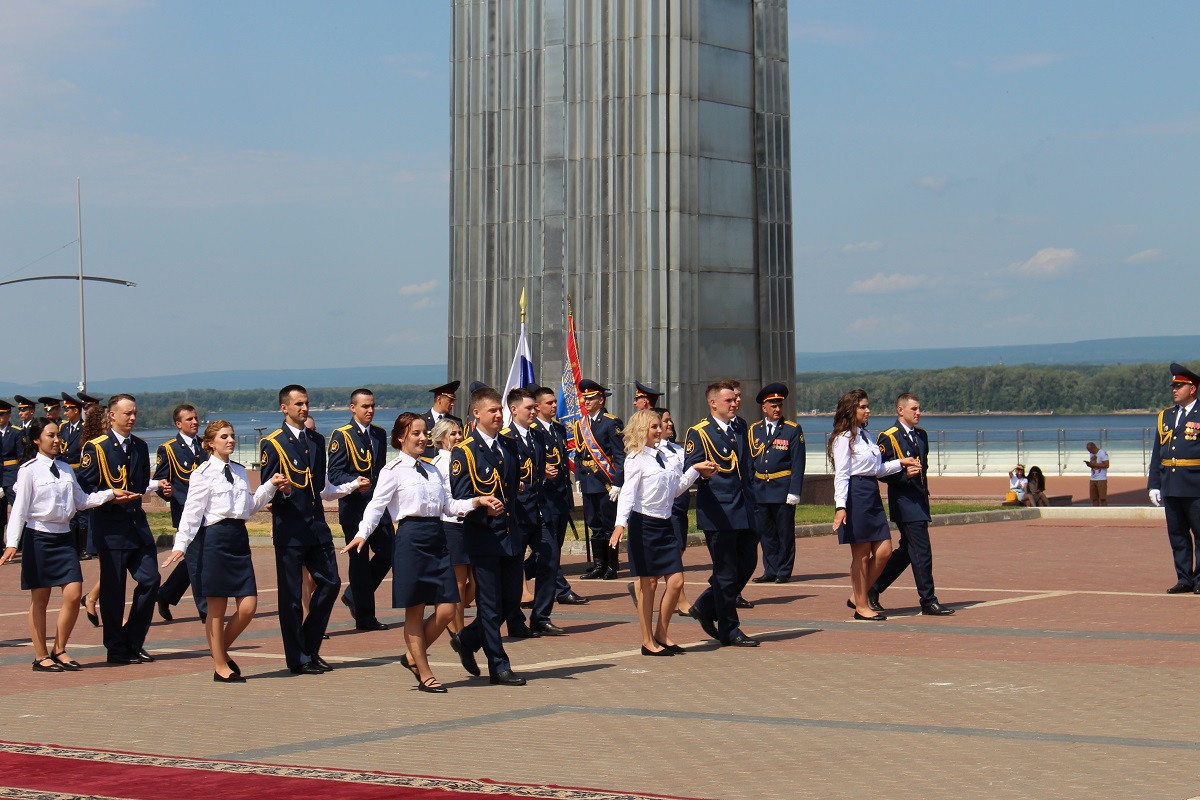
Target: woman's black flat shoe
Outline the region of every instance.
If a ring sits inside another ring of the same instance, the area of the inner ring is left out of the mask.
[[[448,691],[445,687],[438,682],[436,678],[432,676],[424,681],[419,682],[418,689],[423,692],[432,693],[447,693]]]
[[[101,625],[97,612],[87,610],[86,597],[81,599],[80,603],[82,608],[85,610],[85,614],[93,627],[100,627]]]
[[[686,653],[685,648],[676,644],[666,644],[656,639],[656,643],[661,647],[673,654],[679,654]]]
[[[865,621],[886,621],[888,617],[884,614],[877,614],[874,616],[865,616],[855,611],[854,616],[854,620]]]
[[[241,675],[242,673],[239,667],[233,659],[227,657],[227,664],[233,673],[237,675]]]
[[[652,656],[656,657],[671,656],[675,654],[668,649],[664,649],[659,651],[654,651],[642,646],[641,649],[641,655],[646,656]]]
[[[409,661],[407,653],[403,653],[400,659],[401,666],[410,671],[417,680],[420,685],[421,681],[419,674],[419,669]]]
[[[36,672],[63,672],[65,669],[51,658],[48,657],[44,659],[35,659],[33,662],[32,670]],[[53,663],[47,665],[40,663],[45,660],[49,660]]]
[[[218,673],[214,671],[213,676],[214,682],[225,683],[245,683],[246,679],[241,675],[237,673],[232,673],[227,677],[223,677]]]
[[[857,607],[853,601],[848,599],[846,602],[847,607],[853,610],[857,610]]]
[[[82,665],[74,660],[64,660],[60,657],[64,653],[59,653],[51,652],[49,658],[57,664],[67,671],[78,671],[82,669]]]

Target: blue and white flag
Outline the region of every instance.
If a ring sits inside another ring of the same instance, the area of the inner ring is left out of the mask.
[[[525,326],[522,321],[520,334],[513,360],[506,382],[502,396],[503,416],[505,427],[511,420],[511,415],[507,403],[507,395],[513,388],[520,388],[533,385],[536,381],[525,330]]]

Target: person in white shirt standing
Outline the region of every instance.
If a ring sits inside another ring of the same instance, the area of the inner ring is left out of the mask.
[[[1107,506],[1107,471],[1110,465],[1109,456],[1105,450],[1100,448],[1093,442],[1088,442],[1087,447],[1090,457],[1086,463],[1091,470],[1090,485],[1090,496],[1093,506]]]
[[[23,464],[19,468],[14,487],[14,501],[6,535],[6,548],[0,558],[0,566],[14,558],[23,534],[25,539],[21,570],[21,587],[32,594],[29,624],[35,655],[33,670],[40,672],[78,671],[81,667],[65,650],[79,612],[82,589],[82,572],[69,523],[78,510],[96,507],[110,501],[121,503],[137,499],[140,495],[119,488],[102,490],[87,495],[79,486],[71,468],[65,461],[55,460],[59,453],[58,424],[46,418],[32,420],[27,427],[29,439]],[[62,588],[63,604],[58,613],[54,651],[48,650],[46,634],[48,604],[53,587]]]

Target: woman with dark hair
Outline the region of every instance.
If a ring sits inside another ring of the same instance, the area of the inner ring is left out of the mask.
[[[43,416],[32,421],[26,430],[25,450],[14,487],[14,499],[6,533],[6,548],[0,558],[1,566],[16,556],[18,542],[24,541],[21,569],[21,589],[31,591],[29,624],[35,655],[32,670],[42,672],[77,671],[82,667],[67,654],[66,647],[77,618],[82,586],[82,570],[69,525],[77,510],[96,507],[110,501],[126,502],[139,496],[123,489],[105,490],[86,495],[79,486],[71,468],[65,461],[56,460],[59,453],[58,424]],[[48,604],[53,587],[62,588],[63,604],[58,613],[54,650],[48,650],[46,637]]]
[[[446,688],[433,676],[426,652],[453,618],[456,603],[460,600],[442,523],[442,516],[463,516],[478,507],[487,506],[489,515],[496,516],[504,511],[499,498],[486,496],[460,500],[452,499],[445,480],[437,468],[422,461],[426,443],[426,423],[422,415],[406,412],[398,416],[392,431],[392,444],[401,454],[381,470],[372,499],[366,507],[356,536],[341,552],[354,548],[360,551],[376,528],[386,508],[396,526],[393,560],[393,607],[405,609],[404,636],[408,651],[401,658],[402,665],[416,676],[419,691],[445,694]],[[427,621],[424,616],[425,605],[435,605],[434,613]]]
[[[460,599],[455,605],[455,612],[448,626],[452,640],[456,640],[458,632],[463,628],[465,607],[474,601],[474,583],[471,576],[470,559],[466,551],[462,521],[455,515],[443,515],[442,524],[451,564],[453,568]],[[444,482],[448,482],[451,455],[450,451],[463,439],[462,431],[457,420],[444,415],[434,426],[431,433],[432,442],[439,452],[431,461],[441,474]],[[451,492],[447,484],[447,493]]]
[[[1048,499],[1046,493],[1046,482],[1043,474],[1039,467],[1035,465],[1030,468],[1027,475],[1027,491],[1024,504],[1028,506],[1048,506]]]
[[[85,443],[104,435],[108,430],[108,421],[107,406],[98,404],[88,412],[85,418],[80,437],[80,444]],[[95,627],[100,627],[100,622],[97,605],[100,592],[100,583],[98,575],[96,582],[90,591],[80,601],[90,623]],[[90,523],[91,510],[80,511],[88,521],[85,552],[91,556],[95,556],[97,552],[93,541],[92,530]]]
[[[276,473],[251,494],[245,467],[230,460],[237,443],[232,425],[223,419],[208,424],[200,442],[211,457],[192,471],[188,493],[171,553],[161,565],[167,567],[183,559],[187,549],[202,529],[200,565],[196,572],[199,585],[194,589],[209,602],[205,630],[214,664],[213,681],[223,683],[245,683],[239,667],[228,655],[228,650],[253,619],[257,606],[257,591],[246,521],[267,505],[280,488],[286,496],[292,489],[283,473]],[[236,609],[226,624],[225,615],[230,597],[235,598]]]
[[[910,457],[883,462],[879,448],[869,439],[866,429],[870,414],[868,395],[863,389],[852,389],[841,396],[835,412],[832,435],[827,445],[827,457],[835,468],[834,487],[836,509],[833,526],[841,544],[849,544],[852,552],[851,574],[852,597],[846,604],[854,609],[854,620],[885,621],[887,615],[871,610],[866,593],[879,576],[892,552],[889,526],[878,486],[878,478],[906,469],[912,474],[918,474],[921,468],[918,460]]]

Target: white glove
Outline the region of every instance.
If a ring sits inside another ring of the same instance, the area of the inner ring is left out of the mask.
[[[612,502],[617,502],[620,494],[620,487],[614,486],[610,486],[610,488],[608,491],[608,496]]]
[[[1149,489],[1149,498],[1151,503],[1156,507],[1162,506],[1162,497],[1160,489]]]
[[[800,496],[793,494],[788,494],[785,501],[787,505],[793,506],[798,505],[800,501]]]

